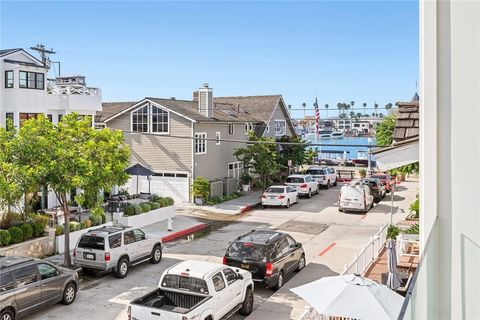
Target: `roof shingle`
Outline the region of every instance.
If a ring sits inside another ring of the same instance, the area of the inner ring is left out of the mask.
[[[398,106],[398,115],[395,126],[393,136],[394,144],[404,140],[410,139],[419,136],[419,101],[403,102],[397,102],[395,106]]]

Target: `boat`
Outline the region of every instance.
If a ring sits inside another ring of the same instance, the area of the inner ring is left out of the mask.
[[[368,167],[369,160],[368,157],[368,152],[366,151],[357,151],[357,157],[356,159],[352,159],[352,163],[356,166],[359,167]],[[370,166],[371,168],[375,168],[376,166],[376,161],[370,159]]]
[[[343,138],[344,136],[343,132],[334,132],[331,134],[331,138],[337,138],[335,139]]]
[[[319,134],[319,138],[322,139],[329,139],[333,136],[330,135],[332,135],[332,131],[330,130],[320,130],[318,134]]]

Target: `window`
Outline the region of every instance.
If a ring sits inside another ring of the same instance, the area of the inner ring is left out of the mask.
[[[0,275],[0,293],[5,292],[14,288],[13,283],[12,277],[10,272],[8,270]]]
[[[124,233],[124,244],[126,245],[131,244],[135,242],[135,236],[133,232],[134,231],[128,231]]]
[[[207,143],[205,139],[207,138],[207,134],[205,133],[196,133],[195,136],[195,154],[206,154],[207,152]]]
[[[286,121],[284,120],[275,120],[275,135],[285,135],[286,133]]]
[[[121,233],[120,233],[113,235],[109,236],[109,246],[111,249],[116,248],[121,246]]]
[[[232,283],[237,280],[237,276],[236,272],[229,268],[227,268],[223,270],[223,272],[224,274],[228,284],[230,285]]]
[[[8,70],[10,71],[5,71],[5,88],[13,88],[14,82],[14,77],[13,70]]]
[[[249,132],[254,130],[254,127],[252,123],[245,123],[245,133],[248,134]]]
[[[208,294],[208,288],[205,280],[197,278],[192,277],[175,275],[171,274],[166,274],[163,278],[161,282],[162,287],[178,289],[184,289],[190,291],[204,294]]]
[[[20,127],[22,126],[24,122],[30,119],[37,118],[38,114],[36,113],[20,113],[19,115],[20,123]]]
[[[229,129],[229,134],[232,135],[234,134],[234,125],[233,123],[229,123],[228,125]]]
[[[155,133],[168,133],[169,131],[169,119],[168,112],[162,109],[155,106],[152,106],[152,132]]]
[[[292,249],[297,247],[297,243],[292,237],[288,236],[286,236],[286,238],[288,242],[289,248],[291,248]]]
[[[38,89],[43,90],[44,88],[44,74],[42,73],[19,71],[19,87],[21,88]]]
[[[216,145],[220,145],[221,143],[220,138],[221,140],[221,134],[220,132],[216,132]]]
[[[5,127],[8,131],[9,130],[13,129],[14,123],[14,113],[6,113],[6,123]]]
[[[78,247],[81,248],[91,249],[98,250],[104,250],[104,246],[105,240],[103,237],[92,236],[88,235],[84,235],[79,242]]]
[[[148,132],[148,105],[147,105],[133,112],[132,113],[132,131],[137,132]]]
[[[37,266],[39,274],[40,274],[40,279],[43,280],[58,276],[58,270],[54,267],[49,264],[43,263],[39,263]]]
[[[215,291],[219,292],[225,288],[225,282],[221,273],[219,272],[212,277],[212,281],[214,285]]]
[[[58,122],[59,124],[62,120],[63,115],[61,114],[59,114],[58,117]]]
[[[289,246],[287,240],[284,238],[283,238],[279,240],[275,247],[274,254],[275,259],[278,259],[287,254],[288,254],[289,250]]]
[[[269,133],[269,125],[267,125],[266,128],[265,132],[268,133]]]
[[[47,114],[47,119],[51,122],[53,122],[53,115],[51,114]]]
[[[138,229],[134,229],[136,230],[133,230],[134,238],[135,236],[135,241],[138,241],[145,240],[146,236],[145,238],[145,233],[142,231]]]
[[[29,265],[31,266],[26,266],[13,271],[14,277],[16,278],[17,288],[20,288],[36,282],[38,281],[38,279],[36,271],[33,265]]]

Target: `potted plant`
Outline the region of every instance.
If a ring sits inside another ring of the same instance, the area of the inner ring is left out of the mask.
[[[252,178],[249,174],[245,172],[245,174],[244,172],[240,178],[242,187],[242,191],[244,191],[245,192],[250,190],[250,184],[252,180]]]
[[[366,176],[367,171],[365,169],[361,169],[360,171],[359,169],[359,173],[361,178],[365,178]]]
[[[192,187],[194,202],[197,205],[203,205],[207,202],[209,194],[210,194],[210,184],[208,180],[202,177],[197,177],[193,182]]]

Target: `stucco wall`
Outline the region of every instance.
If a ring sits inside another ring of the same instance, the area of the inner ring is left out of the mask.
[[[9,256],[28,256],[32,257],[41,258],[52,255],[54,252],[54,238],[49,236],[45,236],[47,237],[42,237],[20,243],[7,246],[8,247],[0,247],[0,255]]]

